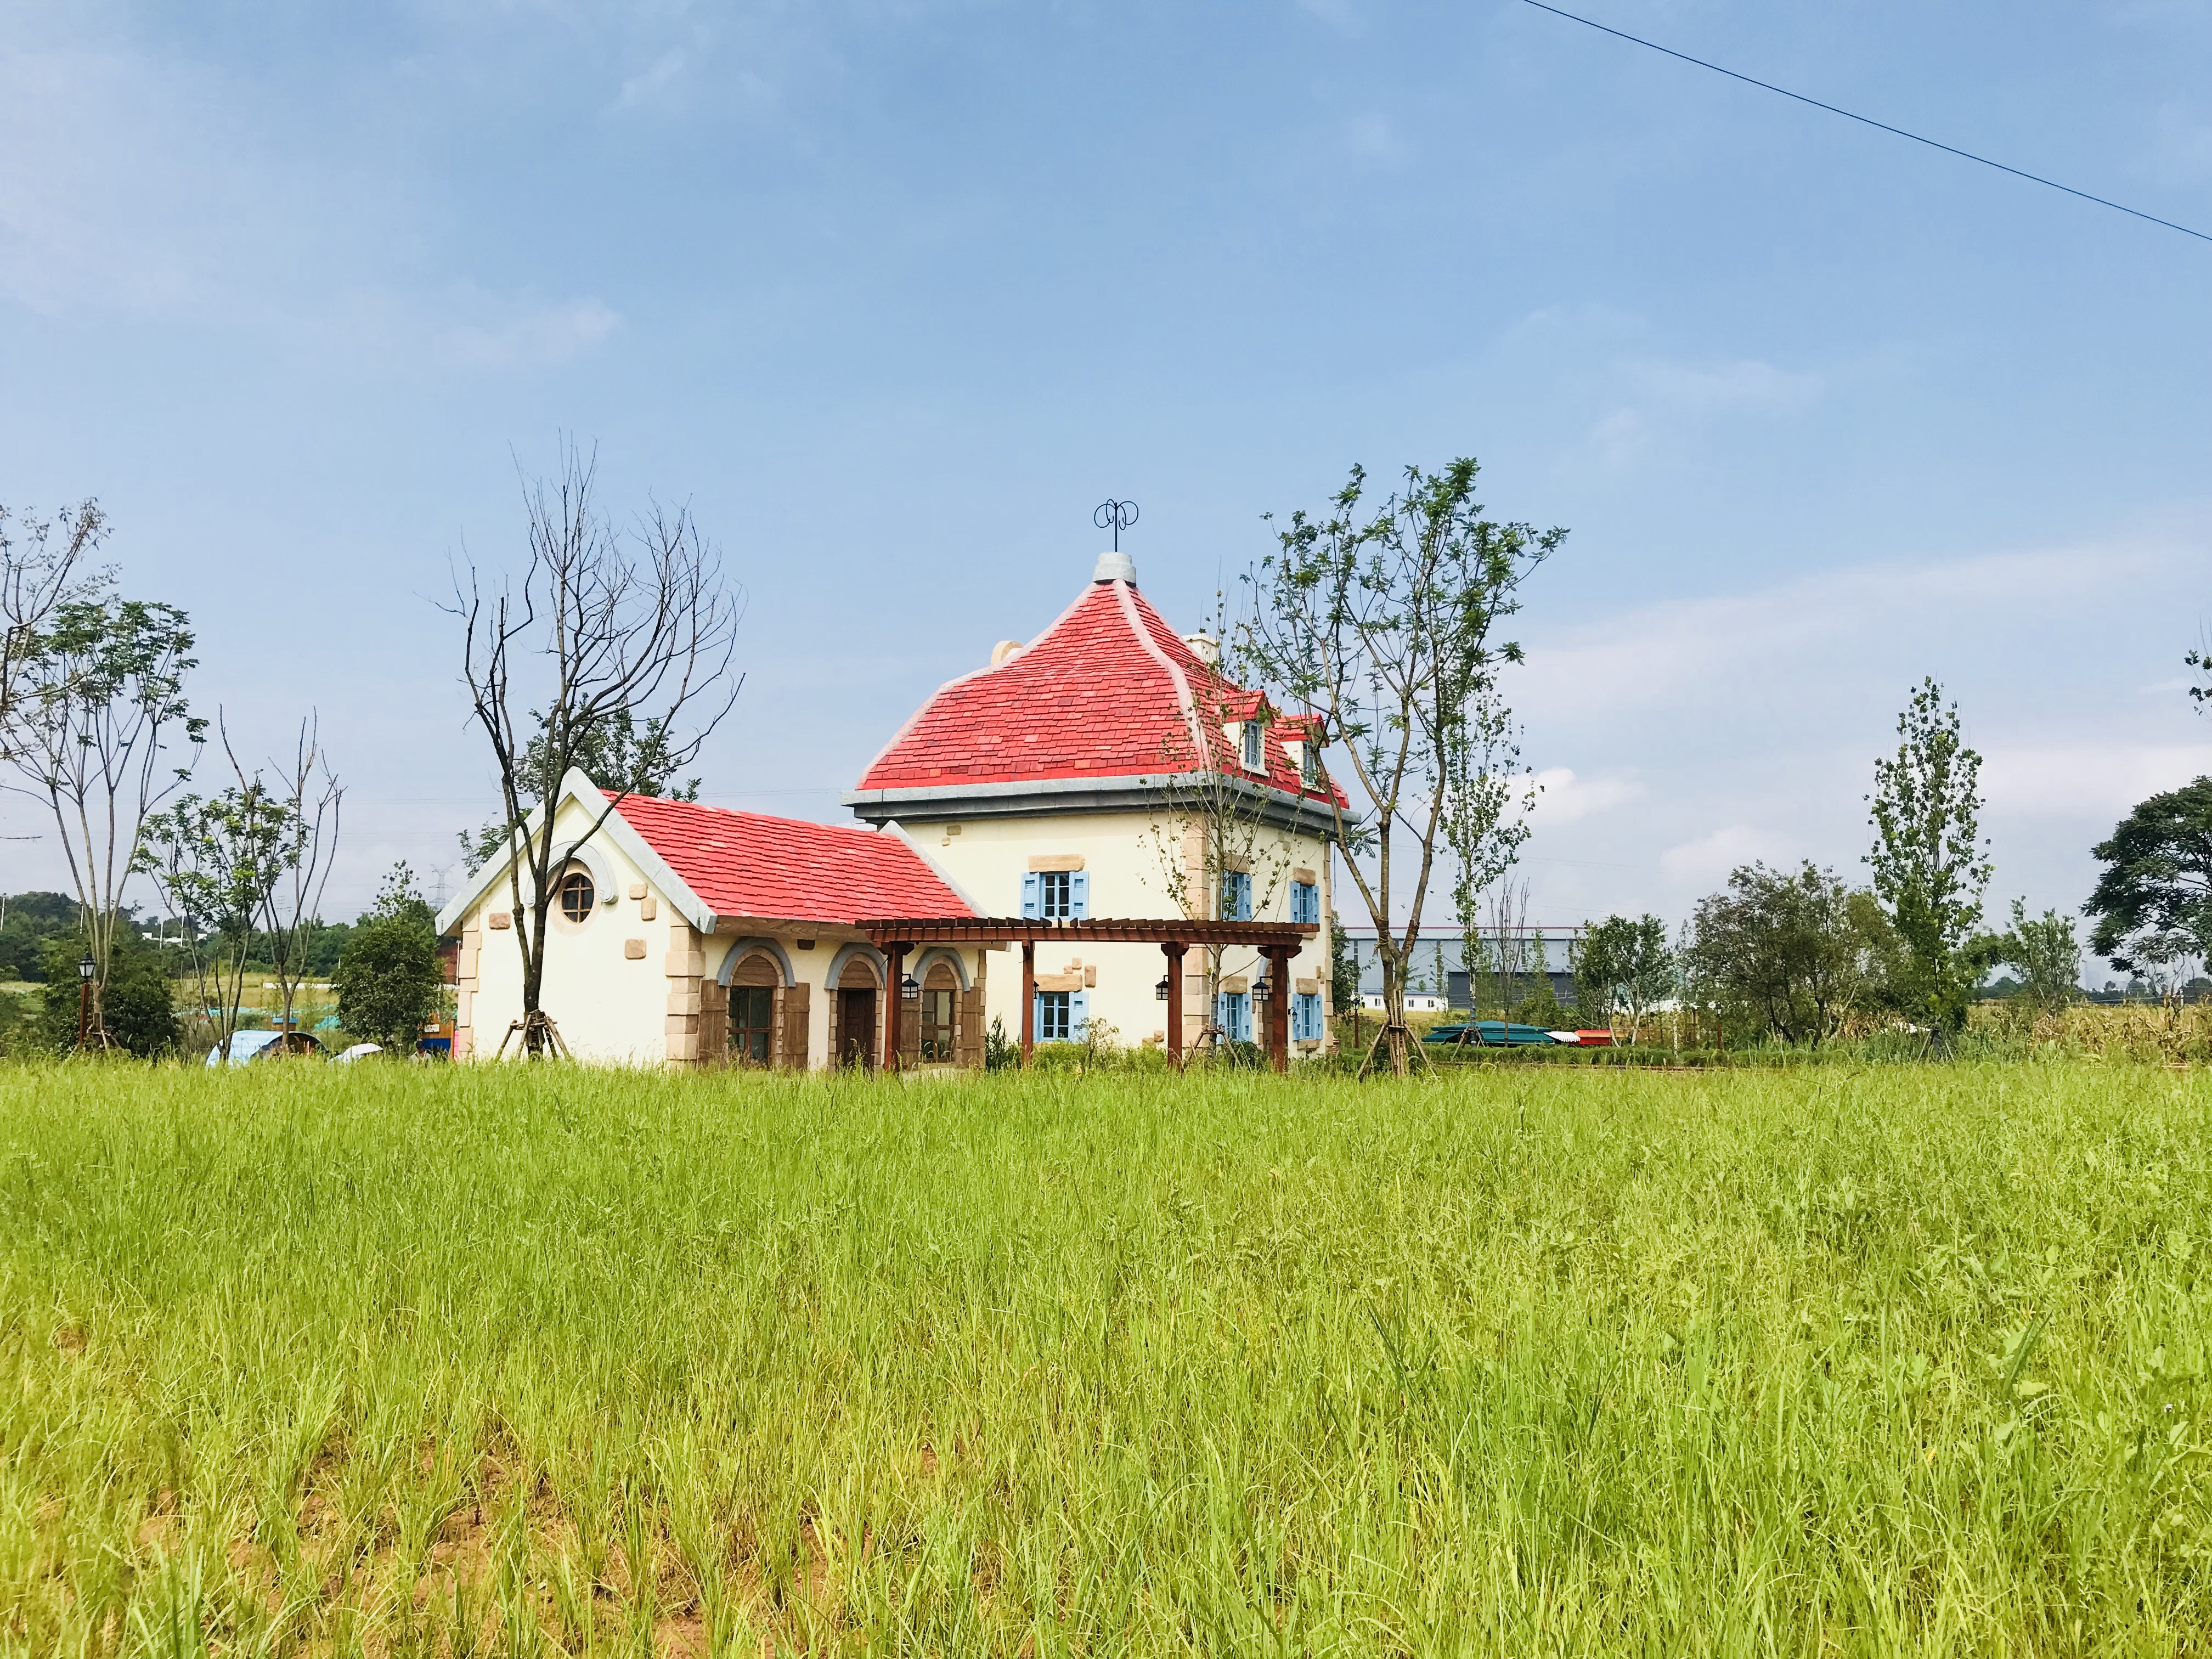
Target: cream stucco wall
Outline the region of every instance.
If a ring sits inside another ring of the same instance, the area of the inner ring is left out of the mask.
[[[571,924],[556,911],[550,917],[541,1006],[551,1017],[573,1058],[589,1062],[659,1066],[701,1059],[697,1043],[704,981],[727,983],[733,953],[755,954],[749,941],[766,939],[779,946],[792,983],[807,987],[806,1064],[817,1069],[831,1063],[832,977],[843,946],[866,945],[864,934],[848,927],[776,918],[717,917],[712,935],[697,934],[670,892],[655,884],[605,831],[589,840],[578,860],[593,870],[599,901],[587,921]],[[516,940],[513,889],[503,875],[463,914],[455,1058],[489,1059],[521,1012],[522,957]],[[568,800],[556,817],[556,839],[580,837],[592,820],[583,805]],[[985,952],[970,949],[957,953],[968,983],[988,978]],[[493,927],[494,915],[507,915],[509,926]]]
[[[667,955],[688,942],[690,927],[664,896],[647,888],[654,918],[644,920],[645,903],[630,896],[633,888],[645,884],[643,873],[605,836],[589,842],[589,859],[605,875],[592,916],[580,924],[569,922],[556,909],[549,919],[545,966],[540,1000],[574,1056],[605,1062],[659,1064],[666,1057]],[[462,992],[456,1024],[469,1033],[465,1048],[473,1057],[489,1058],[521,1012],[522,961],[514,927],[527,925],[527,915],[514,916],[513,887],[502,875],[468,913],[462,927],[459,973]],[[581,805],[570,800],[556,817],[556,836],[566,840],[581,835],[592,823]],[[629,941],[642,941],[642,953],[633,958],[624,949]],[[509,916],[507,928],[489,925],[495,915]]]
[[[1155,829],[1173,830],[1146,812],[963,819],[957,824],[925,821],[902,827],[913,843],[987,916],[1019,916],[1024,878],[1036,858],[1080,857],[1090,878],[1090,918],[1166,918],[1182,914]],[[1036,967],[1040,975],[1061,974],[1079,957],[1083,969],[1096,969],[1096,983],[1089,987],[1089,1018],[1110,1021],[1124,1043],[1136,1045],[1164,1035],[1165,1010],[1154,988],[1165,970],[1165,957],[1156,945],[1096,945],[1065,948],[1039,945]],[[1259,839],[1278,849],[1283,872],[1270,895],[1255,875],[1253,921],[1291,921],[1290,868],[1310,868],[1321,878],[1325,917],[1328,914],[1328,843],[1316,836],[1261,830]],[[1018,1037],[1021,1020],[1018,946],[1002,956],[989,981],[986,1017],[1001,1019],[1009,1038]],[[1292,958],[1293,978],[1318,980],[1326,1000],[1329,950],[1325,927]],[[1199,952],[1185,957],[1185,1042],[1194,1041],[1205,1014]],[[1256,951],[1224,951],[1223,975],[1255,978],[1264,964]],[[1196,862],[1188,849],[1171,845],[1168,854]]]

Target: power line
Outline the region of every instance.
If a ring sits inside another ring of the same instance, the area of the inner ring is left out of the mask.
[[[2179,232],[2200,240],[2212,241],[2212,235],[2062,184],[1790,90],[1643,39],[1538,0],[1524,0],[1527,4],[1670,57],[1850,119]]]

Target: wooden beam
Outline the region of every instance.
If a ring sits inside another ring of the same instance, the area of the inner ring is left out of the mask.
[[[1071,945],[1087,943],[1179,943],[1212,947],[1298,948],[1319,931],[1316,924],[1193,921],[1185,918],[1091,920],[1060,921],[1017,918],[876,918],[856,922],[879,950],[892,945],[1005,943],[1051,939]]]

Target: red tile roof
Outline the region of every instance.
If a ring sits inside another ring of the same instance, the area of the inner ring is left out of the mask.
[[[1193,769],[1192,717],[1205,729],[1224,769],[1243,771],[1221,726],[1264,702],[1264,694],[1238,689],[1200,659],[1129,581],[1095,580],[1044,634],[1000,665],[945,684],[879,753],[857,786],[862,792],[993,782],[1133,776]],[[1326,799],[1326,791],[1301,787],[1300,770],[1285,749],[1285,727],[1270,723],[1265,740],[1266,781],[1278,789]]]
[[[969,916],[974,913],[910,846],[895,834],[748,813],[632,795],[619,803],[619,814],[706,903],[720,915],[850,924],[865,916]]]

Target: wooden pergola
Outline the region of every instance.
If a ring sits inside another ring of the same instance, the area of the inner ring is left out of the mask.
[[[1171,1066],[1182,1063],[1182,957],[1190,947],[1256,949],[1267,959],[1273,988],[1267,1002],[1267,1025],[1272,1063],[1278,1071],[1287,1069],[1291,959],[1319,930],[1316,924],[1162,919],[1051,920],[963,917],[864,919],[856,923],[887,959],[887,1030],[895,1031],[904,958],[910,950],[938,945],[992,945],[1019,942],[1022,947],[1021,1053],[1026,1066],[1035,1048],[1035,949],[1039,939],[1067,944],[1158,944],[1166,961],[1166,1050]]]

